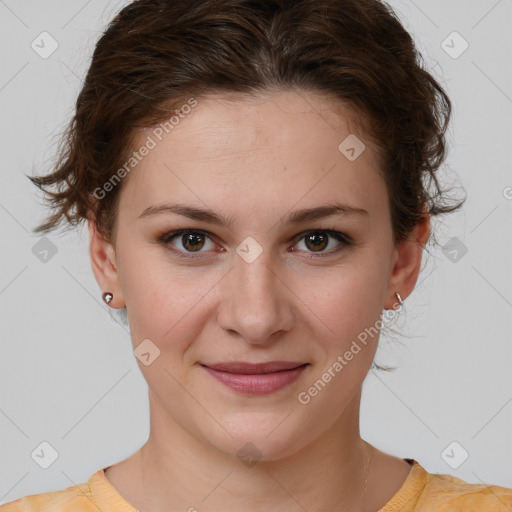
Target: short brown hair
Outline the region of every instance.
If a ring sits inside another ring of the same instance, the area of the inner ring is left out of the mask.
[[[445,132],[451,115],[451,103],[443,88],[421,64],[422,59],[411,37],[388,4],[378,0],[138,0],[124,7],[111,22],[97,43],[89,69],[76,103],[76,111],[62,138],[58,161],[51,174],[29,179],[46,193],[46,200],[55,211],[33,231],[46,233],[66,218],[69,227],[93,217],[99,230],[108,240],[114,239],[121,184],[99,201],[94,201],[91,194],[119,170],[133,149],[130,141],[136,127],[153,127],[167,118],[190,98],[212,93],[252,94],[261,91],[296,89],[330,94],[358,113],[350,120],[376,142],[382,153],[382,172],[387,185],[395,243],[406,238],[428,210],[432,217],[459,209],[465,200],[453,205],[443,204],[444,194],[435,175],[446,156]]]

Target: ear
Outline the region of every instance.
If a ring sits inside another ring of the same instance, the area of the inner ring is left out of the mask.
[[[399,302],[395,292],[398,292],[403,300],[414,290],[420,270],[422,258],[423,248],[427,241],[430,234],[430,215],[426,211],[422,220],[414,229],[407,240],[400,242],[395,249],[393,257],[392,269],[388,284],[386,304],[384,308],[390,310],[398,308]]]
[[[97,231],[95,223],[93,219],[88,219],[89,241],[89,250],[92,269],[102,293],[107,291],[113,294],[113,298],[108,305],[113,308],[123,308],[126,304],[122,292],[115,260],[115,251],[112,245]]]

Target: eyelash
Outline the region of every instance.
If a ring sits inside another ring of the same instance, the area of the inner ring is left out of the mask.
[[[158,241],[168,250],[172,251],[174,253],[180,258],[191,260],[200,257],[201,252],[188,252],[179,250],[175,248],[169,243],[181,235],[190,234],[199,234],[211,239],[213,235],[206,231],[195,229],[182,229],[175,231],[167,232],[158,237]],[[338,248],[325,252],[321,252],[317,253],[308,251],[314,257],[322,257],[334,254],[339,252],[345,248],[348,248],[354,245],[352,239],[343,233],[334,230],[324,229],[315,229],[302,232],[296,236],[297,243],[310,234],[326,234],[337,240],[341,244]]]

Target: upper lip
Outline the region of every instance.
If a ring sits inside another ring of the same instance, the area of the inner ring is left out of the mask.
[[[263,363],[251,363],[239,361],[235,362],[223,362],[211,364],[203,364],[203,365],[215,370],[229,372],[229,373],[246,374],[260,374],[269,373],[296,368],[309,363],[282,361],[275,361]]]

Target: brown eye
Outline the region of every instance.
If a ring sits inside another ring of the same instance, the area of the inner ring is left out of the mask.
[[[311,254],[316,252],[318,256],[327,256],[330,254],[337,253],[352,246],[354,243],[351,238],[343,233],[331,230],[316,230],[303,233],[300,235],[299,243],[304,239],[305,251],[306,252]],[[339,243],[334,243],[332,248],[327,249],[330,243],[330,240],[335,240]]]
[[[315,251],[321,251],[325,249],[328,245],[329,240],[329,236],[327,236],[321,232],[315,232],[304,237],[306,246],[311,249]]]
[[[204,236],[197,233],[193,232],[191,233],[182,235],[181,239],[183,245],[186,249],[194,252],[201,249],[204,244]]]
[[[205,252],[200,250],[205,247],[207,240],[211,238],[201,231],[189,230],[182,230],[165,234],[160,239],[161,243],[168,248],[183,254]],[[211,246],[209,249],[213,248],[215,244],[210,241]],[[170,244],[174,247],[169,247]]]

